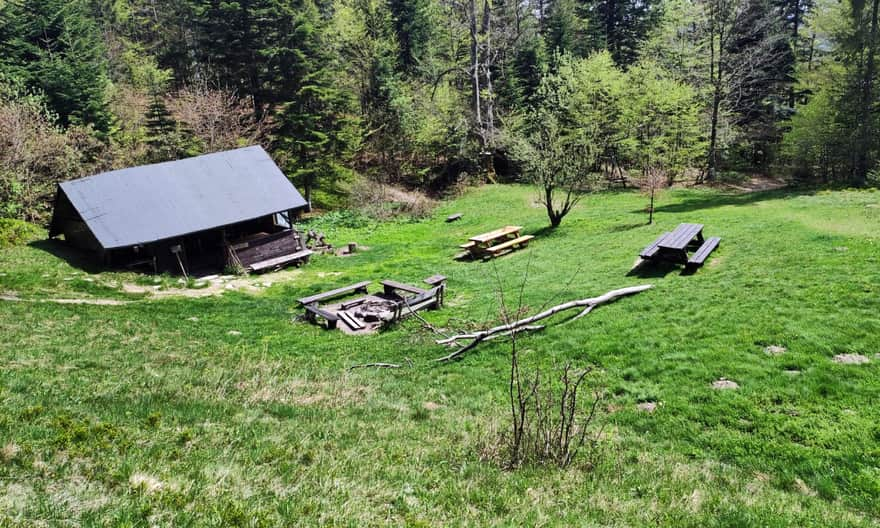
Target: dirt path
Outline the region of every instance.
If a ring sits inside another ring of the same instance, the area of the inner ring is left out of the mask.
[[[14,294],[4,294],[0,296],[0,301],[17,302],[45,302],[61,304],[82,304],[91,305],[114,306],[129,304],[131,301],[126,301],[113,299],[77,298],[42,299],[23,299]]]

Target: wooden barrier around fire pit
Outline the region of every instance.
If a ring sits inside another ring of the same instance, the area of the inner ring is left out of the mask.
[[[383,326],[392,323],[423,309],[436,309],[442,307],[446,285],[446,276],[435,275],[424,280],[431,288],[427,290],[414,286],[390,280],[382,280],[383,291],[372,294],[367,293],[366,287],[371,281],[365,281],[349,286],[299,299],[306,312],[306,320],[316,324],[319,317],[325,320],[329,329],[338,328],[347,333],[357,334],[374,332]],[[364,296],[332,304],[320,306],[318,302],[357,292],[363,292]]]

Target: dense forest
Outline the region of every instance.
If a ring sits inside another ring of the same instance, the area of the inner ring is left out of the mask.
[[[593,174],[597,184],[661,178],[663,182],[723,180],[737,174],[767,174],[806,184],[867,185],[878,183],[878,0],[521,0],[0,0],[0,216],[44,222],[56,182],[104,170],[172,159],[256,143],[264,145],[294,182],[319,206],[331,207],[379,181],[432,193],[471,181],[514,180],[536,174]]]

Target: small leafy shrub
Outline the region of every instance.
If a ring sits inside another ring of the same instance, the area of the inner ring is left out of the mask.
[[[298,227],[303,233],[309,230],[324,233],[331,238],[336,231],[340,229],[361,229],[363,228],[372,229],[376,224],[375,220],[358,210],[345,209],[328,212],[318,217],[311,218],[303,222],[299,223]]]
[[[21,220],[6,218],[0,218],[0,249],[23,245],[28,243],[45,237],[45,232],[37,226]]]

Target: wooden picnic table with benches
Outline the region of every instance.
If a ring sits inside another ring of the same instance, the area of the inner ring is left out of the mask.
[[[526,247],[529,241],[535,237],[531,235],[521,235],[522,226],[507,226],[486,233],[469,238],[468,242],[459,246],[459,247],[467,252],[465,255],[474,258],[488,259],[509,251],[523,247]]]
[[[642,250],[640,258],[654,260],[664,260],[685,265],[687,269],[702,266],[708,256],[720,243],[720,237],[713,237],[704,240],[702,232],[704,228],[703,224],[681,223],[674,231],[661,234],[656,240]],[[692,256],[688,256],[688,250],[696,250]]]

